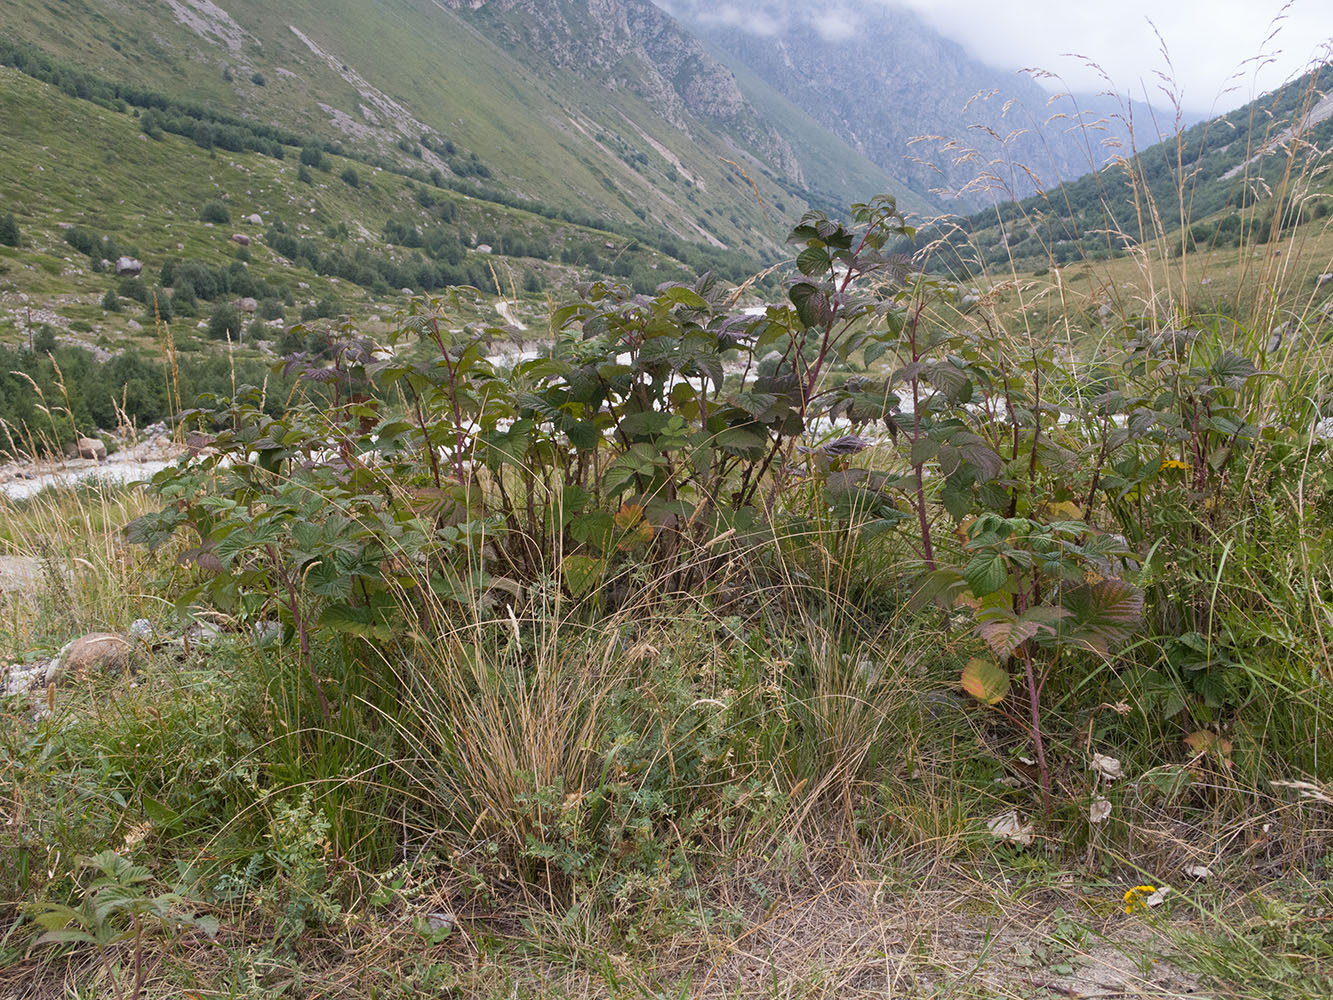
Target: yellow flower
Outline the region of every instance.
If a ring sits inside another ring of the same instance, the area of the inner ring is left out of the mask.
[[[1162,460],[1160,467],[1163,470],[1171,469],[1172,470],[1188,470],[1192,467],[1187,463],[1177,460],[1168,460]]]
[[[1124,895],[1124,912],[1130,914],[1148,909],[1148,898],[1158,891],[1156,886],[1148,885],[1144,886],[1137,886],[1127,891]]]

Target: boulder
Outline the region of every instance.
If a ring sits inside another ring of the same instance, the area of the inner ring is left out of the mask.
[[[117,276],[138,276],[142,273],[143,265],[141,261],[127,256],[122,256],[116,261],[115,268]]]
[[[108,456],[106,446],[100,439],[85,437],[80,437],[76,443],[77,453],[80,458],[102,461]]]
[[[255,298],[246,297],[235,300],[233,304],[236,308],[245,313],[252,314],[256,312],[258,304]]]
[[[1333,280],[1333,273],[1322,273],[1317,276],[1317,287],[1321,287],[1325,284]]]
[[[231,238],[232,242],[242,246],[249,246],[251,241],[249,235],[237,233],[232,235]]]
[[[476,247],[476,252],[483,254],[492,254],[493,250],[492,246],[485,244],[481,244]]]
[[[260,215],[256,214],[248,215],[245,220],[249,224],[257,226],[262,225],[262,219]]]
[[[130,668],[134,650],[133,643],[123,635],[112,633],[89,633],[67,644],[47,667],[45,678],[45,684],[54,684],[73,676],[100,673],[124,672]]]

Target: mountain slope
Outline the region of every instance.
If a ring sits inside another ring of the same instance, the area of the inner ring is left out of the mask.
[[[806,175],[817,173],[824,188],[810,196],[843,203],[904,185],[843,145],[838,154],[843,170],[823,170],[809,148],[834,142],[806,118],[800,135],[788,137],[745,101],[729,72],[647,0],[295,0],[277,6],[260,0],[65,0],[57,8],[34,0],[15,0],[0,7],[0,31],[106,76],[346,144],[350,148],[440,171],[451,181],[628,225],[643,225],[700,243],[764,254],[779,245],[784,224],[806,206]],[[734,163],[757,185],[762,205]]]
[[[210,345],[194,328],[218,307],[239,297],[253,297],[269,307],[243,341],[276,340],[309,310],[357,317],[359,328],[377,334],[390,313],[407,305],[404,287],[419,295],[462,283],[524,301],[512,305],[530,324],[545,321],[547,287],[558,295],[578,282],[611,273],[645,290],[693,275],[697,269],[631,240],[424,185],[333,156],[324,167],[305,171],[294,157],[202,149],[193,141],[169,134],[146,135],[142,116],[105,109],[0,66],[0,203],[14,216],[21,235],[19,247],[0,246],[0,345],[21,343],[45,325],[58,341],[109,356],[129,347],[154,345],[152,310],[125,297],[117,311],[102,306],[106,293],[143,295],[158,285],[164,317],[176,313],[173,329],[178,350],[204,350]],[[141,284],[125,285],[100,259],[124,255],[143,262]],[[456,321],[498,321],[485,298],[475,308],[452,313]],[[166,276],[174,261],[177,270],[209,271],[185,296],[180,281]],[[75,248],[76,232],[91,234],[99,251],[95,256]],[[226,218],[226,223],[205,221],[205,207]]]
[[[1192,126],[1175,137],[1144,148],[1116,164],[1047,192],[972,215],[949,233],[923,234],[926,240],[938,235],[953,244],[965,269],[978,252],[991,265],[1023,260],[1028,266],[1115,255],[1166,236],[1171,253],[1267,242],[1302,222],[1328,217],[1333,203],[1333,65],[1329,63],[1222,117]]]
[[[1054,99],[1027,76],[1001,72],[979,62],[910,12],[865,3],[853,11],[799,5],[786,0],[755,0],[744,5],[710,0],[656,0],[710,42],[735,71],[741,64],[886,170],[904,176],[915,193],[966,208],[1022,196],[1103,166],[1128,140],[1128,128],[1113,101],[1081,95]]]

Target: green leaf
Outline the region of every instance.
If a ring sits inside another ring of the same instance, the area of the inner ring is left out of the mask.
[[[154,825],[168,829],[176,829],[180,824],[180,815],[168,806],[154,798],[144,795],[142,799],[143,810],[145,815]]]
[[[582,451],[594,451],[602,437],[595,423],[591,421],[572,421],[564,429],[567,438],[574,447]]]
[[[371,608],[355,607],[341,603],[330,605],[323,609],[318,618],[319,625],[343,634],[384,641],[392,640],[393,630],[389,625],[377,620]]]
[[[955,521],[961,521],[972,511],[973,499],[971,490],[953,480],[946,480],[940,495],[940,500],[946,510]]]
[[[998,591],[1006,584],[1009,574],[1007,563],[1001,555],[993,553],[980,553],[971,560],[962,572],[963,578],[974,596],[983,597]]]
[[[910,452],[910,465],[923,465],[936,457],[940,449],[939,443],[927,437],[922,437],[912,442]]]
[[[708,302],[696,292],[688,287],[676,285],[663,290],[659,295],[659,299],[671,304],[680,304],[690,309],[701,310],[708,310]]]
[[[752,429],[741,427],[729,427],[718,433],[714,439],[718,447],[727,452],[751,458],[759,458],[768,442],[766,436]]]
[[[828,271],[830,260],[827,250],[821,246],[812,246],[802,251],[797,257],[796,264],[801,273],[810,276],[818,276]]]
[[[907,606],[913,610],[919,610],[937,599],[942,599],[947,603],[962,583],[962,576],[954,569],[939,569],[924,576],[919,582]]]

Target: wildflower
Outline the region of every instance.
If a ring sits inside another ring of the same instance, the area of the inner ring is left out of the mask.
[[[1168,459],[1161,462],[1160,468],[1163,470],[1189,470],[1189,464],[1178,460],[1172,460]]]
[[[1162,904],[1170,891],[1169,887],[1159,887],[1148,885],[1134,887],[1124,894],[1124,913],[1129,914],[1144,911]]]
[[[1124,895],[1124,912],[1130,914],[1147,909],[1147,899],[1157,891],[1157,887],[1149,885],[1137,886],[1127,891]]]

